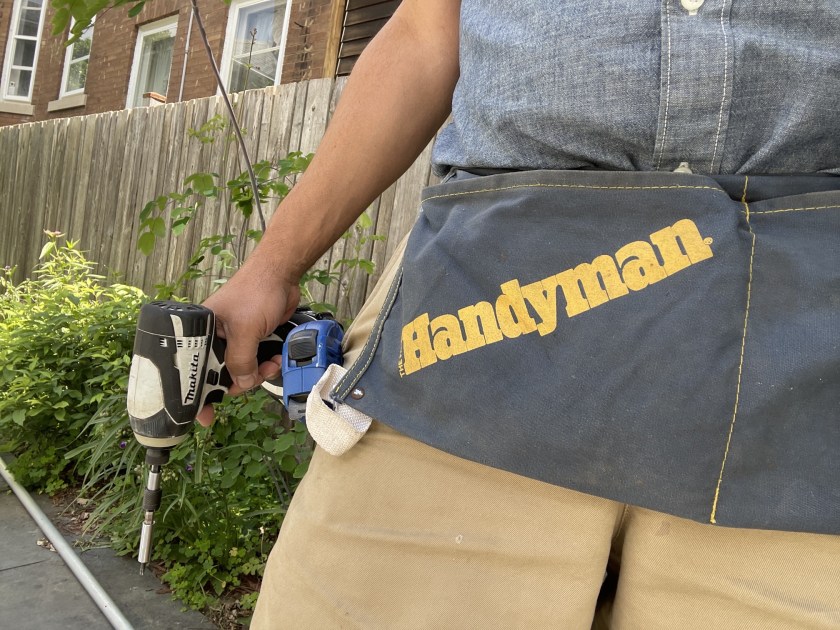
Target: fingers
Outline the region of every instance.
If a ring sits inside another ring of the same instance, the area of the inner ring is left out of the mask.
[[[258,369],[261,380],[273,380],[280,374],[282,362],[282,355],[276,355],[266,362],[260,364]]]
[[[260,384],[264,381],[275,379],[280,373],[281,367],[281,355],[276,355],[269,361],[263,363],[258,366],[258,370],[259,376],[256,384]],[[196,420],[204,427],[209,427],[213,422],[215,418],[215,414],[213,405],[205,405],[196,416]],[[247,391],[235,383],[228,390],[228,395],[237,395]]]
[[[205,405],[199,412],[196,419],[202,426],[207,427],[211,425],[214,419],[214,411],[212,405]]]
[[[228,341],[225,353],[225,365],[234,382],[234,386],[229,393],[234,394],[249,390],[258,385],[261,379],[256,359],[259,342],[265,334],[261,331],[243,329],[244,327],[234,325],[226,321],[216,321],[221,324],[221,334]]]

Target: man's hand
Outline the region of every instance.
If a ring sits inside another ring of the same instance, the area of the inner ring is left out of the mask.
[[[228,392],[233,395],[241,393],[259,385],[262,381],[274,378],[280,373],[281,359],[279,355],[258,366],[256,359],[258,343],[292,316],[300,298],[299,286],[295,281],[278,280],[278,272],[262,260],[257,251],[235,275],[215,293],[203,303],[216,314],[216,334],[227,341],[225,361],[234,383]],[[196,418],[204,426],[209,426],[213,420],[213,406],[205,406]]]

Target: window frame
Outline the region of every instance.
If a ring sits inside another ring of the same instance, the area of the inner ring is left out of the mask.
[[[233,0],[229,8],[223,51],[220,67],[220,71],[225,89],[230,92],[233,67],[233,52],[240,11],[259,4],[276,3],[278,0]],[[284,58],[287,45],[291,13],[292,0],[285,0],[282,35],[278,47],[278,62],[273,85],[278,85],[281,79]]]
[[[35,91],[35,83],[41,40],[47,7],[47,0],[43,0],[40,9],[40,14],[37,32],[36,36],[29,36],[17,35],[17,29],[20,21],[22,6],[26,0],[14,0],[9,28],[2,74],[0,81],[0,100],[10,102],[30,104]],[[15,44],[20,39],[35,41],[35,51],[31,68],[32,75],[29,86],[29,94],[25,97],[9,94],[9,83],[12,71],[23,67],[14,68],[12,62]]]
[[[86,57],[78,59],[72,59],[72,55],[75,44],[66,47],[64,62],[62,71],[62,75],[59,93],[59,99],[79,94],[84,94],[86,89],[86,83],[80,88],[73,90],[67,90],[66,88],[69,77],[69,72],[70,66],[74,63],[78,63],[86,59],[88,62],[88,70],[90,66],[90,58],[92,47],[92,41],[94,33],[95,16],[94,16],[88,29],[85,30],[84,34],[89,34],[89,38],[91,42],[91,46]],[[75,23],[75,19],[71,18],[70,26],[71,30]]]
[[[134,103],[137,96],[136,92],[138,88],[141,56],[144,40],[148,37],[166,31],[172,31],[172,38],[177,38],[177,30],[179,15],[177,14],[142,25],[138,28],[136,41],[133,54],[126,100],[126,109],[137,107]],[[174,60],[174,42],[173,44],[173,62]],[[170,67],[170,79],[171,77],[171,65]]]

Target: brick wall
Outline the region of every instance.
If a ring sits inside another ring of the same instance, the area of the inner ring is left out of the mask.
[[[282,83],[294,82],[311,79],[323,78],[328,40],[332,35],[331,13],[333,0],[294,0],[292,7],[281,79]]]
[[[59,97],[65,51],[63,44],[66,38],[51,36],[52,7],[47,8],[35,79],[32,103],[34,114],[30,116],[0,112],[0,126],[60,117],[91,114],[125,108],[132,61],[139,27],[176,14],[178,19],[167,98],[168,102],[177,102],[183,73],[183,101],[211,95],[216,92],[216,83],[195,23],[190,36],[185,69],[184,62],[191,11],[189,0],[150,0],[136,18],[128,18],[125,9],[109,10],[96,20],[85,90],[86,101],[83,106],[49,112],[48,105]],[[331,12],[333,3],[341,0],[293,0],[281,79],[283,83],[323,77],[329,38],[338,34],[332,34]],[[220,63],[227,22],[228,5],[221,0],[198,0],[198,5],[216,61]],[[5,57],[13,0],[1,0],[0,5],[0,65]]]

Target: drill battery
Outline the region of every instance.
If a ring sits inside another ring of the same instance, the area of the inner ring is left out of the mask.
[[[305,421],[306,400],[313,387],[331,364],[342,363],[341,343],[343,336],[342,327],[333,319],[322,319],[298,325],[288,333],[283,346],[281,371],[283,384],[283,402],[292,420]]]

